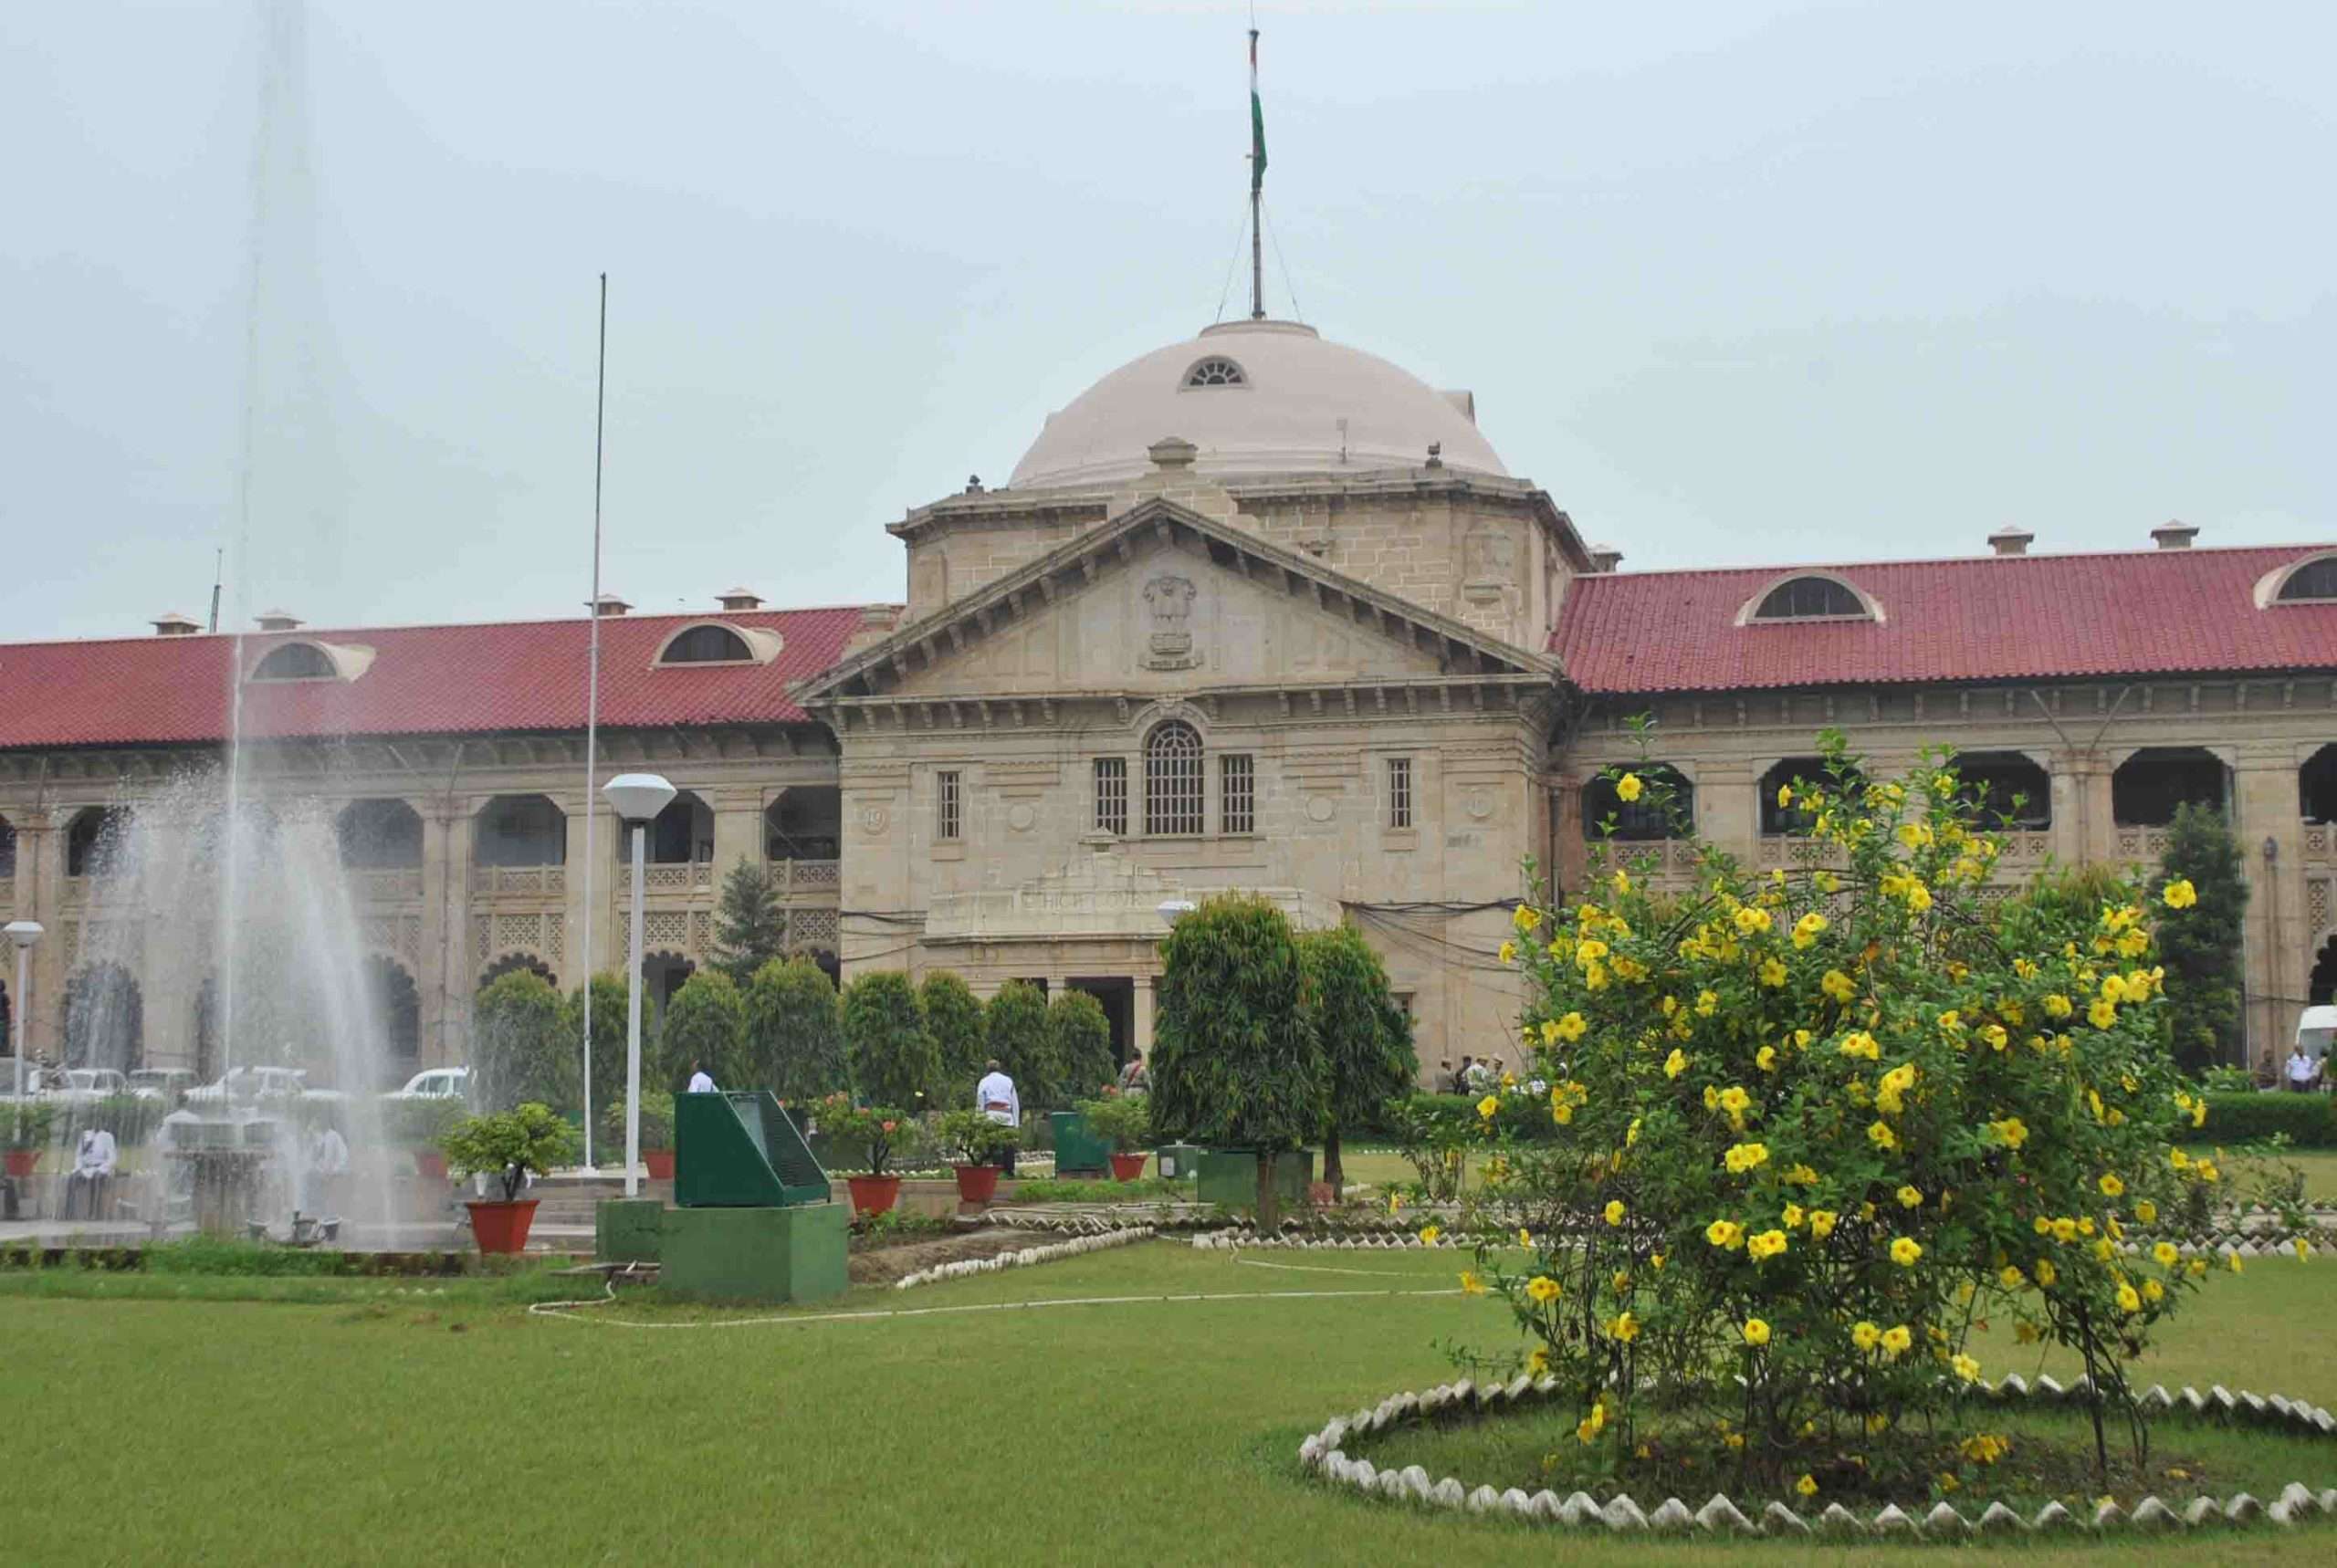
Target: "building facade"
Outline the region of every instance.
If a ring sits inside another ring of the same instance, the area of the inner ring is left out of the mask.
[[[793,944],[840,971],[955,969],[984,994],[1012,977],[1096,993],[1124,1051],[1149,1046],[1157,943],[1176,908],[1226,889],[1263,893],[1305,926],[1353,920],[1379,950],[1416,1023],[1423,1061],[1506,1051],[1519,996],[1494,957],[1512,903],[1538,877],[1574,886],[1591,871],[1609,765],[1668,766],[1687,789],[1700,832],[1760,866],[1797,864],[1810,848],[1766,801],[1834,727],[1884,771],[1945,745],[2018,821],[2002,884],[2051,862],[2154,860],[2176,802],[2206,800],[2230,811],[2248,855],[2249,1054],[2286,1039],[2298,1009],[2337,987],[2337,549],[2202,549],[2175,524],[2134,553],[2034,556],[2015,529],[1968,559],[1745,570],[1627,573],[1532,482],[1510,476],[1476,426],[1474,402],[1290,322],[1224,324],[1121,367],[1049,420],[1005,487],[970,486],[891,525],[906,553],[907,603],[778,612],[733,590],[705,617],[631,615],[616,601],[567,622],[312,632],[279,615],[236,641],[165,616],[147,639],[0,646],[0,916],[44,924],[29,998],[35,1051],[54,1051],[90,995],[135,989],[138,1028],[103,1048],[155,1065],[208,1065],[204,967],[142,963],[138,923],[204,921],[205,898],[123,900],[110,858],[125,820],[164,821],[190,776],[222,768],[238,711],[237,778],[254,799],[331,817],[391,1032],[417,1065],[463,1060],[471,995],[507,967],[535,967],[565,988],[625,960],[618,826],[585,792],[585,675],[592,626],[602,633],[601,770],[655,769],[686,791],[653,831],[645,946],[659,996],[707,956],[721,875],[743,859],[778,873]],[[1620,814],[1623,833],[1649,842],[1661,824]]]

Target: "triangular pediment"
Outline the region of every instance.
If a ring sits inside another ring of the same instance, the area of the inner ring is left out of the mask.
[[[807,707],[861,699],[1041,695],[1108,691],[1141,696],[1288,685],[1551,679],[1550,661],[1346,576],[1233,524],[1210,518],[1162,498],[1133,508],[850,659],[809,685],[798,697]]]

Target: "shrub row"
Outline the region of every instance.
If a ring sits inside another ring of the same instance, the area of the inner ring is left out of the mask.
[[[2210,1092],[2206,1095],[2209,1109],[2205,1124],[2195,1131],[2184,1124],[2178,1134],[2185,1142],[2206,1145],[2244,1143],[2283,1133],[2296,1145],[2305,1147],[2337,1147],[2337,1102],[2325,1094],[2253,1091],[2243,1092]]]

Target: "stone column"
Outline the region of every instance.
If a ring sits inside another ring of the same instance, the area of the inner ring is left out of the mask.
[[[466,1060],[468,1005],[473,982],[468,914],[472,827],[470,802],[439,800],[417,807],[423,816],[422,921],[416,977],[420,1006],[420,1063],[424,1066],[459,1065]]]
[[[714,872],[717,886],[741,860],[759,866],[765,861],[761,788],[748,784],[697,791],[714,814]]]
[[[1761,770],[1752,758],[1700,763],[1694,768],[1695,810],[1700,836],[1735,855],[1748,866],[1755,862],[1760,818],[1756,789]]]
[[[2303,905],[2302,830],[2298,812],[2297,766],[2289,756],[2251,750],[2241,754],[2234,775],[2233,831],[2252,893],[2246,916],[2245,987],[2251,1004],[2245,1009],[2246,1061],[2252,1062],[2269,1049],[2277,1061],[2285,1056],[2309,979],[2311,932]],[[2268,859],[2264,851],[2269,839],[2275,852]]]
[[[1149,1063],[1153,1047],[1155,992],[1155,977],[1140,975],[1134,977],[1131,1010],[1131,1049]]]

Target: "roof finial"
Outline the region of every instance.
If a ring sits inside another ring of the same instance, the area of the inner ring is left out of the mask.
[[[1263,303],[1263,246],[1261,218],[1263,179],[1267,164],[1262,104],[1257,83],[1257,49],[1259,31],[1253,25],[1249,31],[1250,64],[1252,134],[1251,203],[1251,221],[1252,260],[1252,319],[1263,319],[1265,315]]]

